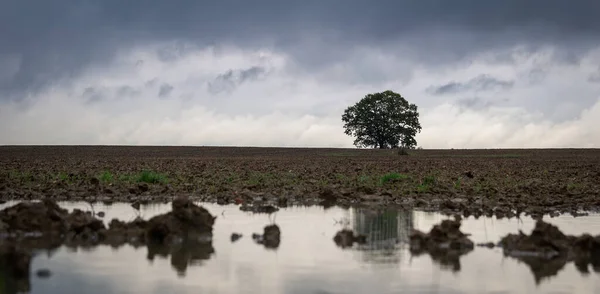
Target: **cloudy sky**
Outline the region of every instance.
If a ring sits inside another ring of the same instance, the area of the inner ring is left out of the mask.
[[[418,145],[427,148],[600,147],[600,21],[600,0],[505,0],[501,1],[463,0],[320,0],[122,1],[62,0],[33,2],[2,0],[0,4],[0,144],[125,144],[352,147],[353,138],[344,135],[341,120],[343,110],[369,93],[392,89],[419,106],[423,130],[417,137]]]

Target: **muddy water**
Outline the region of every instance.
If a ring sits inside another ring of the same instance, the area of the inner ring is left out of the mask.
[[[200,248],[183,248],[177,254],[166,257],[152,256],[146,247],[134,248],[126,245],[117,249],[106,246],[75,250],[63,247],[51,252],[43,252],[34,258],[31,270],[48,269],[53,273],[48,279],[31,276],[31,293],[400,293],[600,293],[600,274],[593,271],[583,275],[571,262],[567,264],[554,275],[545,277],[525,264],[503,256],[500,249],[479,248],[460,258],[460,262],[446,266],[439,265],[427,255],[411,256],[406,243],[411,227],[426,231],[445,217],[438,214],[413,211],[392,211],[376,213],[363,210],[313,207],[309,208],[298,207],[282,210],[270,216],[241,212],[237,206],[223,206],[204,204],[206,208],[217,217],[212,244],[214,252]],[[530,219],[498,220],[494,218],[464,219],[461,231],[472,234],[473,242],[497,242],[500,236],[522,230],[528,234],[535,223]],[[104,212],[106,222],[113,218],[131,220],[140,215],[145,219],[170,210],[170,205],[147,205],[136,211],[127,204],[115,204],[108,206],[96,204],[94,210]],[[594,214],[584,217],[563,216],[547,220],[566,233],[577,235],[583,233],[600,234],[600,214]],[[346,249],[338,248],[332,239],[336,232],[346,226],[368,236],[368,244]],[[261,233],[264,225],[277,223],[281,229],[281,245],[275,250],[266,248],[252,241],[252,232]],[[84,203],[59,203],[67,209],[79,208],[89,210],[90,206]],[[242,238],[232,244],[230,237],[233,232],[243,234]],[[6,203],[1,208],[15,203]]]

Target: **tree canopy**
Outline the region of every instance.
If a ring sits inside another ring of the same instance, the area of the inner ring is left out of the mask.
[[[401,147],[413,149],[417,143],[415,139],[416,134],[421,131],[421,126],[419,122],[419,115],[416,104],[411,104],[399,94],[389,90],[383,92],[370,94],[367,95],[354,105],[346,108],[342,117],[344,124],[345,134],[355,137],[354,145],[358,147],[370,147],[383,149]]]

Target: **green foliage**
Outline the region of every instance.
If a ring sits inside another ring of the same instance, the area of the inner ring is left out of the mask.
[[[568,191],[572,191],[577,189],[581,186],[579,184],[575,183],[568,183],[566,187]]]
[[[381,184],[385,184],[391,182],[402,180],[410,178],[408,175],[406,175],[398,173],[388,173],[381,178]]]
[[[435,184],[436,181],[435,176],[427,176],[423,178],[422,184],[425,185],[431,185]]]
[[[417,191],[421,192],[425,192],[429,190],[431,186],[435,184],[436,183],[436,179],[435,176],[431,175],[423,178],[421,182],[417,187]]]
[[[113,174],[108,171],[105,171],[100,174],[99,179],[100,181],[105,183],[109,183],[114,181],[114,177]]]
[[[137,178],[137,182],[141,182],[153,184],[162,183],[166,183],[167,179],[165,175],[157,173],[152,171],[144,170],[139,174]]]
[[[358,147],[371,147],[380,149],[402,147],[413,149],[417,143],[415,139],[416,134],[421,131],[421,126],[418,119],[419,115],[416,104],[411,104],[399,94],[388,90],[387,91],[367,95],[354,105],[347,108],[342,116],[346,135],[355,137],[354,145]]]
[[[460,177],[455,181],[454,186],[455,189],[460,189],[461,187],[462,178]]]

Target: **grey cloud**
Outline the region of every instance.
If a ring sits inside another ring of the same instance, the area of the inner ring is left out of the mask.
[[[470,98],[463,98],[456,101],[456,104],[461,107],[469,109],[480,110],[486,109],[491,107],[495,105],[496,103],[477,97],[474,97]]]
[[[175,88],[169,84],[165,83],[163,84],[162,84],[159,90],[158,96],[161,98],[167,98],[173,90]]]
[[[600,83],[600,66],[597,71],[589,76],[588,81],[594,83]]]
[[[125,86],[120,86],[116,91],[117,95],[121,97],[133,97],[139,95],[140,92],[132,87],[127,85],[123,85]]]
[[[103,62],[115,56],[117,51],[131,46],[159,41],[178,41],[201,46],[228,43],[249,47],[261,47],[268,41],[308,66],[318,66],[344,57],[349,46],[366,44],[381,47],[391,46],[401,41],[422,61],[440,62],[464,57],[481,50],[518,44],[548,44],[565,47],[565,60],[576,60],[580,52],[599,44],[600,19],[597,14],[600,9],[600,0],[527,0],[482,1],[478,0],[383,0],[376,3],[367,0],[293,1],[270,0],[252,1],[237,0],[207,1],[184,0],[176,1],[158,0],[149,2],[108,0],[102,1],[61,0],[36,2],[34,6],[26,1],[8,0],[0,2],[0,55],[15,54],[21,57],[20,69],[10,77],[10,82],[0,84],[0,94],[18,93],[24,89],[34,91],[60,78],[76,76],[80,70],[91,64]],[[188,47],[177,45],[158,54],[164,60],[172,60]],[[312,50],[309,43],[317,39],[326,40]]]
[[[526,76],[525,78],[528,83],[532,85],[541,83],[546,77],[548,73],[548,69],[539,67],[541,68],[535,68],[529,71]]]
[[[232,91],[236,87],[241,84],[247,81],[251,81],[256,79],[260,77],[260,76],[267,71],[262,67],[258,66],[254,66],[247,69],[239,70],[230,70],[225,73],[220,75],[216,77],[214,81],[208,83],[208,88],[209,92],[213,93],[226,92]]]
[[[125,85],[117,87],[88,87],[81,93],[81,97],[85,100],[86,103],[93,103],[101,101],[107,99],[111,93],[116,94],[117,97],[125,97],[130,98],[138,96],[140,93],[140,91],[128,85]]]
[[[106,95],[106,89],[100,89],[93,87],[88,87],[82,92],[82,97],[85,99],[86,103],[94,103],[103,100]]]
[[[154,78],[145,82],[145,87],[150,88],[155,86],[158,82],[158,78]]]
[[[466,82],[450,82],[444,85],[438,86],[434,86],[427,89],[428,92],[438,95],[453,94],[469,91],[487,91],[497,89],[506,89],[510,88],[514,85],[514,81],[507,81],[499,80],[495,78],[488,75],[480,75]]]

